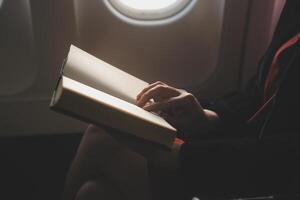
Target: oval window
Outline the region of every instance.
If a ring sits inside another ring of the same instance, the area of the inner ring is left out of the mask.
[[[175,16],[181,13],[181,14],[191,6],[195,0],[107,0],[106,3],[111,10],[120,17],[120,13],[124,17],[137,21],[149,22],[158,21],[162,21]]]

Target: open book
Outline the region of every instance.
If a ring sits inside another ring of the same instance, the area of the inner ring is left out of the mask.
[[[50,108],[61,113],[71,116],[83,121],[101,126],[102,125],[107,126],[120,131],[168,148],[171,147],[176,136],[176,129],[169,124],[162,118],[135,105],[136,95],[149,84],[99,59],[76,47],[71,45],[68,56],[65,60],[62,70],[62,74],[59,80],[50,103]]]

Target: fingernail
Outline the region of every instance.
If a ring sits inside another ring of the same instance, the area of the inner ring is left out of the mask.
[[[148,106],[143,106],[142,108],[145,110],[146,110],[150,107]]]

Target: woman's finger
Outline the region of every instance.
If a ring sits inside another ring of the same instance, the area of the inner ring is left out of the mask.
[[[137,105],[141,107],[145,106],[146,103],[150,101],[148,100],[154,99],[159,101],[159,100],[172,97],[180,94],[179,93],[176,89],[175,89],[171,87],[164,85],[158,85],[150,89],[142,95],[138,101],[137,100]]]
[[[142,96],[142,95],[150,89],[151,89],[156,86],[159,85],[165,85],[163,82],[159,81],[156,82],[149,85],[145,88],[137,95],[136,100],[138,101]]]
[[[148,111],[158,112],[159,111],[168,112],[177,107],[182,105],[182,103],[178,97],[173,97],[164,101],[158,102],[153,103],[145,106],[142,108]]]

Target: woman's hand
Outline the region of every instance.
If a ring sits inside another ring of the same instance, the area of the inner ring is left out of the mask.
[[[149,86],[142,90],[141,92],[137,97],[137,105],[143,108],[148,111],[155,112],[162,116],[164,118],[172,125],[185,135],[181,137],[190,137],[196,134],[201,132],[205,132],[209,130],[214,126],[214,122],[218,119],[218,115],[212,111],[203,109],[197,99],[190,93],[186,91],[181,89],[177,89],[159,81],[149,85]]]

